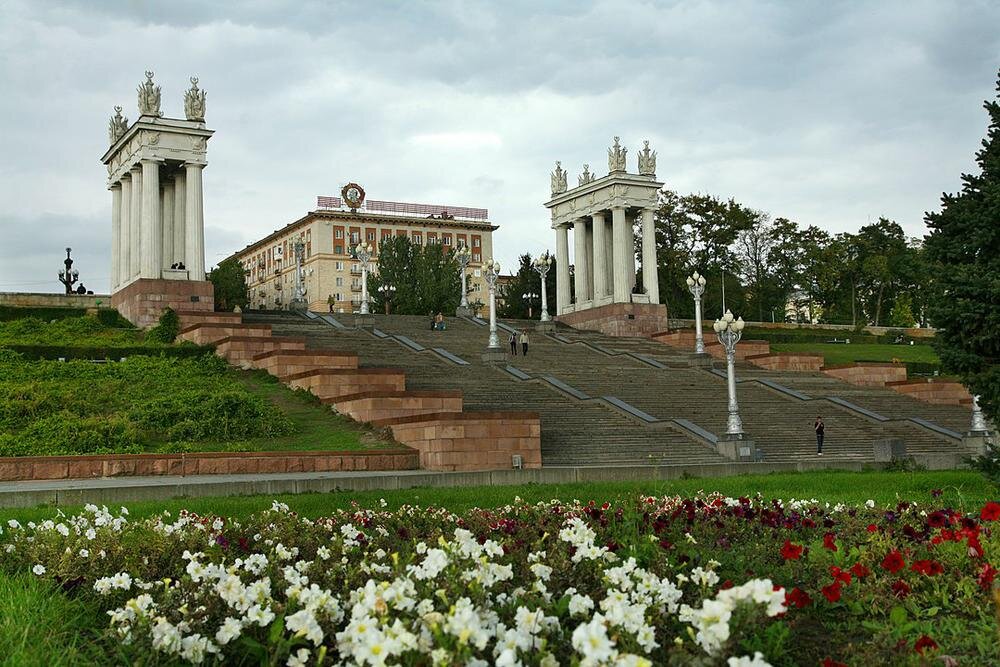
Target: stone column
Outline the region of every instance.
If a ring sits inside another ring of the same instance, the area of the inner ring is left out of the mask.
[[[185,247],[186,239],[185,222],[186,200],[186,171],[182,169],[175,174],[174,181],[174,216],[173,227],[174,237],[173,246],[174,254],[169,263],[185,263]]]
[[[654,211],[650,209],[642,209],[641,215],[642,231],[642,262],[643,284],[651,304],[659,304],[657,259],[654,224]]]
[[[117,288],[119,289],[129,283],[132,278],[130,256],[131,236],[132,184],[131,174],[127,173],[122,176],[121,182],[121,203],[119,236],[116,240],[117,245],[111,249],[119,255]]]
[[[568,237],[568,226],[561,225],[556,228],[556,253],[557,271],[556,275],[557,289],[557,313],[561,314],[567,311],[571,305],[570,290]]]
[[[631,286],[628,282],[629,271],[628,266],[630,261],[634,263],[634,251],[629,226],[627,222],[625,208],[620,206],[612,208],[613,241],[613,291],[615,303],[630,303]]]
[[[129,246],[130,268],[130,280],[139,275],[141,266],[140,255],[141,236],[142,232],[141,223],[143,204],[142,169],[140,165],[136,164],[130,170],[132,181]]]
[[[590,219],[585,217],[585,225],[586,237],[585,242],[587,266],[588,270],[586,275],[587,285],[587,290],[588,298],[594,300],[594,271],[593,238],[594,234]]]
[[[592,215],[593,241],[592,247],[593,257],[593,297],[595,301],[607,296],[608,292],[607,277],[606,237],[605,217],[603,211]]]
[[[161,268],[167,269],[176,261],[173,258],[175,254],[174,245],[174,215],[175,195],[174,190],[175,186],[173,180],[165,180],[162,192],[162,240],[163,238]]]
[[[581,218],[574,221],[574,272],[575,302],[579,304],[590,299],[587,277],[589,273],[589,268],[587,260],[587,242],[586,219]]]
[[[112,196],[111,253],[111,262],[110,285],[111,292],[117,291],[118,286],[120,282],[120,275],[118,245],[121,232],[121,217],[122,187],[120,183],[113,183],[110,188]]]
[[[605,214],[605,269],[606,267],[605,277],[606,295],[610,296],[613,295],[613,287],[614,283],[613,272],[614,259],[613,248],[613,241],[614,237],[612,221]]]
[[[205,164],[185,163],[186,179],[185,187],[186,193],[185,220],[185,265],[188,271],[189,280],[201,281],[205,280],[204,237],[203,206],[202,173]]]
[[[627,280],[628,292],[630,296],[636,282],[636,256],[635,237],[634,232],[636,224],[637,214],[630,216],[626,210],[626,224],[625,239],[628,250],[628,259],[626,266],[628,273]]]
[[[142,168],[142,182],[141,257],[140,278],[161,279],[162,253],[162,236],[160,202],[159,171],[159,161],[144,158],[141,162]]]

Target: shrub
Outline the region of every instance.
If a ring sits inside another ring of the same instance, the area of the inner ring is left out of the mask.
[[[130,329],[135,328],[132,323],[120,315],[116,309],[102,309],[97,310],[97,320],[107,327],[118,328],[126,328]]]
[[[146,336],[146,341],[156,343],[169,344],[173,343],[179,332],[180,328],[180,323],[179,318],[175,311],[170,308],[166,308],[161,315],[157,326],[150,329]]]
[[[9,434],[0,439],[0,456],[31,456],[73,454],[139,453],[139,434],[135,426],[123,417],[114,415],[98,415],[82,417],[65,410],[38,419],[17,435]]]

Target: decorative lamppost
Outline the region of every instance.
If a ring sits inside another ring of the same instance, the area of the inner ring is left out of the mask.
[[[739,438],[743,436],[742,421],[740,417],[736,395],[735,368],[735,348],[741,337],[745,324],[742,317],[735,319],[731,311],[727,310],[721,319],[715,321],[713,327],[719,341],[726,351],[727,363],[728,415],[727,424],[727,435]]]
[[[60,269],[58,273],[59,280],[65,287],[65,294],[72,294],[73,290],[72,286],[77,282],[79,275],[78,270],[72,269],[73,261],[70,256],[71,248],[66,247],[66,258],[64,261],[65,269]]]
[[[686,279],[687,286],[694,298],[695,304],[695,315],[696,331],[695,354],[705,354],[702,325],[702,304],[701,299],[705,289],[706,281],[705,277],[695,271],[691,276]]]
[[[489,259],[485,265],[485,279],[487,283],[489,296],[489,342],[483,357],[485,361],[501,361],[507,358],[501,345],[497,331],[496,308],[496,286],[501,268],[499,261]]]
[[[972,395],[972,416],[970,434],[980,435],[989,434],[989,429],[983,413],[979,404],[979,395]]]
[[[547,309],[546,282],[546,276],[551,266],[553,260],[547,250],[533,261],[533,268],[539,274],[541,281],[541,307],[540,322],[544,323],[551,321]]]
[[[355,257],[358,259],[362,273],[362,293],[360,311],[360,315],[369,315],[369,310],[367,286],[367,276],[369,268],[369,264],[373,251],[373,247],[369,244],[359,243],[355,249]]]
[[[394,286],[387,284],[383,284],[378,289],[379,293],[381,294],[384,305],[385,314],[388,315],[390,310],[390,301],[396,290]]]
[[[295,310],[305,310],[309,307],[305,298],[307,291],[305,284],[305,277],[303,269],[303,264],[305,257],[305,244],[303,239],[300,235],[293,243],[293,250],[295,262],[295,284],[293,290],[293,296],[288,308]]]
[[[537,298],[540,296],[537,294],[532,292],[522,293],[522,299],[527,301],[529,309],[528,316],[530,320],[533,316],[532,305],[532,300]]]
[[[461,275],[461,301],[456,313],[457,316],[464,316],[468,317],[471,313],[467,297],[467,281],[466,271],[472,256],[470,249],[463,245],[455,251],[455,257],[459,264]]]

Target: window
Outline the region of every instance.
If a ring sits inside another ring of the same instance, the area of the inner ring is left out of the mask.
[[[444,236],[442,240],[443,241],[443,245],[448,246],[452,245],[452,240],[450,236]]]
[[[339,229],[335,229],[334,236],[335,239],[342,239],[343,237],[343,230],[338,228]]]
[[[482,273],[480,269],[474,269],[473,273],[474,277],[478,278],[482,276]]]
[[[342,295],[341,293],[337,293],[333,296],[335,297],[335,301],[339,301],[337,302],[344,300]]]
[[[472,261],[479,262],[481,261],[481,254],[477,252],[474,252],[472,256]]]
[[[351,264],[351,272],[354,273],[359,273],[360,271],[360,267],[359,263],[355,262]]]
[[[335,286],[340,287],[344,286],[343,285],[343,278],[341,277],[337,277],[335,281]]]
[[[375,241],[376,239],[376,234],[374,231],[371,231],[367,232],[367,240],[370,241]]]
[[[354,244],[358,244],[360,239],[359,234],[358,232],[352,232],[350,237],[351,239],[351,243]]]
[[[473,240],[473,247],[477,247],[476,248],[480,247],[481,243],[481,239],[478,237],[474,237]]]
[[[338,254],[344,254],[342,245],[336,245],[334,248],[335,253]],[[340,264],[342,263],[337,263]]]
[[[413,244],[418,245],[422,245],[422,235],[419,233],[414,233],[413,236]]]
[[[335,270],[339,271],[343,271],[344,269],[344,263],[341,261],[336,261],[335,264]]]

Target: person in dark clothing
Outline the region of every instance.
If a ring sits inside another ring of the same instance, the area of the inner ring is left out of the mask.
[[[528,348],[529,340],[527,331],[526,329],[521,331],[519,339],[522,346],[522,355],[526,357],[528,352]]]
[[[511,351],[511,356],[517,356],[517,344],[518,340],[516,332],[511,332],[509,339],[509,343]]]
[[[817,447],[817,455],[822,456],[823,445],[825,432],[825,426],[821,416],[817,416],[814,426],[814,430],[816,435]]]

